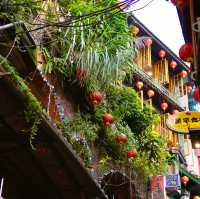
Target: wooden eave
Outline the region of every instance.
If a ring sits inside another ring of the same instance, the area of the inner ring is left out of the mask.
[[[0,77],[0,117],[1,121],[0,134],[0,158],[1,162],[0,169],[0,175],[6,177],[15,183],[24,186],[24,194],[30,194],[29,199],[36,198],[60,199],[64,198],[83,199],[87,198],[92,199],[96,197],[103,199],[107,198],[97,182],[92,177],[86,169],[70,146],[61,134],[61,132],[56,128],[54,126],[45,115],[41,115],[41,122],[37,136],[35,140],[35,146],[45,146],[47,151],[45,153],[34,150],[30,147],[28,132],[30,128],[25,121],[24,114],[24,108],[25,95],[13,83],[10,76],[8,75]],[[22,51],[15,47],[9,57],[9,61],[15,66],[17,71],[23,76],[25,77],[36,69],[36,67],[30,55],[27,51]],[[9,44],[13,44],[15,29],[13,28],[0,31],[0,53],[4,56],[8,53],[10,45],[5,47],[5,41]],[[21,41],[25,41],[25,43],[32,43],[27,32],[26,36],[22,35]],[[0,72],[6,73],[2,66],[0,66]]]
[[[148,36],[153,39],[152,48],[152,54],[154,59],[157,60],[159,59],[158,54],[159,50],[163,49],[164,50],[166,51],[166,59],[170,61],[172,60],[176,61],[178,65],[177,66],[173,72],[173,73],[177,74],[183,70],[189,71],[189,67],[170,49],[159,39],[140,21],[134,16],[132,15],[133,20],[134,24],[138,27],[140,31],[138,35],[139,36]],[[170,72],[172,72],[171,70]]]

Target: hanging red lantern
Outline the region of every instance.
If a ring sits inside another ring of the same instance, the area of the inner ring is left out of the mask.
[[[164,58],[166,54],[167,53],[163,50],[160,50],[158,53],[158,54],[160,58]]]
[[[130,27],[131,33],[134,33],[132,34],[137,35],[139,32],[140,31],[138,27],[136,26],[132,26]]]
[[[172,60],[170,64],[170,67],[174,70],[177,66],[177,62]]]
[[[189,182],[189,178],[186,176],[182,176],[181,178],[181,182],[185,185]]]
[[[164,102],[163,101],[160,105],[161,109],[165,111],[168,107],[168,103]]]
[[[172,3],[178,8],[184,8],[187,4],[188,6],[189,1],[187,0],[171,0]]]
[[[127,157],[129,158],[133,158],[137,156],[137,151],[134,149],[130,150],[127,152]]]
[[[187,71],[184,70],[179,73],[180,77],[185,78],[187,75]]]
[[[108,113],[106,113],[103,117],[103,121],[104,125],[108,126],[109,125],[113,123],[114,121],[114,119],[112,115]]]
[[[77,68],[76,71],[76,78],[80,81],[82,81],[86,79],[87,75],[87,71],[81,68]]]
[[[36,148],[35,146],[35,151],[39,153],[43,154],[48,152],[48,148],[44,146],[37,146]]]
[[[151,89],[150,88],[147,92],[148,97],[150,98],[154,96],[155,94],[155,92]]]
[[[152,39],[151,38],[147,38],[147,40],[146,38],[144,42],[146,46],[148,46],[152,45]]]
[[[123,144],[127,142],[128,138],[126,134],[120,133],[122,134],[117,135],[116,140],[117,143],[119,144]]]
[[[143,88],[143,84],[144,85],[142,81],[138,81],[137,83],[136,81],[136,86],[139,90]]]
[[[179,57],[184,61],[191,62],[193,57],[193,47],[191,43],[187,43],[183,45],[182,45],[180,49],[179,50]]]
[[[191,85],[187,85],[186,88],[187,88],[187,92],[190,93],[191,93],[192,89],[192,86]]]
[[[100,103],[102,101],[103,97],[103,95],[98,91],[93,91],[95,92],[91,92],[89,96],[89,101],[95,104]]]
[[[195,100],[195,101],[200,102],[200,98],[198,89],[197,87],[194,91],[193,96]]]
[[[172,112],[172,114],[178,114],[180,112],[176,109],[173,109]]]

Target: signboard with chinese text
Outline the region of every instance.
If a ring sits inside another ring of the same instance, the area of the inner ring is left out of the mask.
[[[166,199],[165,184],[165,177],[163,176],[153,176],[153,178],[152,176],[150,180],[151,188],[151,199]]]
[[[166,188],[171,188],[169,189],[173,188],[178,189],[181,187],[180,177],[179,174],[171,174],[173,175],[168,175],[164,178],[166,178]]]
[[[200,112],[181,112],[173,115],[169,115],[169,116],[166,122],[167,126],[169,129],[178,133],[189,133],[190,128],[191,129],[195,129],[200,128]]]

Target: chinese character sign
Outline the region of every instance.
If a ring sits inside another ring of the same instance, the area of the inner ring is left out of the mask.
[[[167,126],[169,129],[179,133],[189,133],[190,128],[191,129],[200,128],[200,112],[179,112],[179,113],[172,115],[169,116],[167,120]]]
[[[153,178],[152,176],[150,180],[151,190],[151,199],[166,199],[165,186],[165,177],[163,176],[153,176]]]
[[[180,176],[177,174],[173,174],[175,175],[167,175],[166,178],[166,188],[177,188],[177,189],[181,187]]]

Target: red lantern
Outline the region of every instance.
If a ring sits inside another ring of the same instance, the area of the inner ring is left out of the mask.
[[[158,53],[158,54],[160,58],[164,58],[166,54],[167,53],[163,50],[160,50]]]
[[[194,99],[198,102],[200,102],[200,98],[198,89],[196,88],[194,91],[193,95]]]
[[[187,92],[190,93],[191,93],[192,89],[192,86],[191,85],[187,85]]]
[[[181,182],[185,185],[189,182],[189,178],[186,176],[182,176],[181,178]]]
[[[137,83],[136,81],[136,86],[139,90],[142,89],[143,85],[143,82],[139,81]]]
[[[160,104],[161,109],[165,111],[168,107],[168,104],[165,102],[164,102]]]
[[[103,99],[103,95],[98,91],[93,91],[95,92],[90,93],[89,98],[90,102],[91,102],[95,104],[100,103],[102,100]]]
[[[172,112],[172,114],[178,114],[180,112],[176,109],[173,109]]]
[[[190,2],[187,0],[171,0],[172,3],[178,8],[183,8]]]
[[[122,133],[118,135],[117,134],[116,141],[118,144],[122,144],[126,143],[128,139],[127,135],[126,135]]]
[[[129,158],[133,158],[137,156],[137,151],[134,149],[130,150],[127,152],[127,157]]]
[[[147,91],[147,94],[149,98],[153,97],[155,94],[155,92],[154,91],[150,89],[150,90]]]
[[[36,152],[43,154],[48,152],[48,148],[43,146],[37,146],[35,149]]]
[[[177,65],[176,61],[171,61],[170,66],[173,70],[175,69]]]
[[[152,45],[152,39],[151,38],[147,38],[147,40],[146,38],[144,42],[146,46],[148,46]]]
[[[76,71],[76,78],[80,81],[85,80],[87,76],[87,71],[83,69],[79,68],[77,68]]]
[[[112,115],[108,113],[106,113],[103,117],[103,121],[104,125],[108,126],[109,125],[113,123],[114,121],[114,119]]]
[[[183,78],[185,78],[187,75],[187,71],[184,70],[180,72],[179,75]]]
[[[182,45],[180,49],[179,50],[179,55],[181,59],[185,61],[190,62],[192,61],[193,53],[193,47],[191,43],[187,43],[183,45]]]

